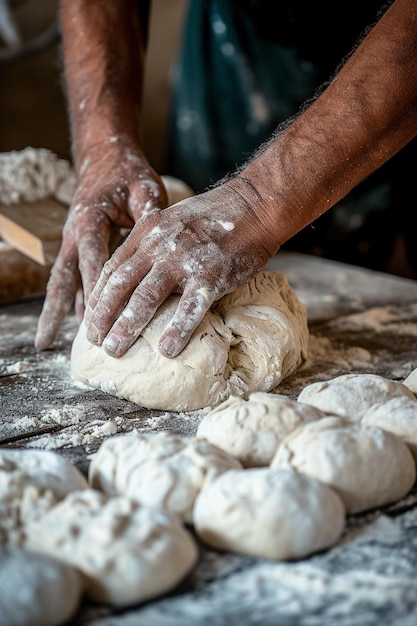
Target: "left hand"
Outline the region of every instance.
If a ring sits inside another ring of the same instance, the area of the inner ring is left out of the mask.
[[[165,357],[174,357],[182,351],[194,331],[213,302],[245,283],[257,273],[277,250],[277,242],[262,221],[262,208],[250,199],[244,185],[231,181],[198,196],[184,200],[162,211],[153,212],[138,221],[126,240],[105,265],[90,299],[86,312],[87,337],[93,344],[102,345],[111,356],[121,357],[134,342],[162,304],[171,293],[183,292],[177,310],[159,341],[159,349]],[[259,212],[253,209],[258,206]]]
[[[77,318],[81,319],[84,312],[84,304],[88,299],[104,265],[110,255],[111,238],[117,237],[123,228],[130,229],[140,217],[150,211],[164,208],[167,203],[166,191],[160,178],[148,164],[140,152],[136,153],[119,146],[107,143],[94,147],[94,153],[85,160],[91,164],[79,175],[79,183],[64,227],[61,247],[51,272],[44,304],[39,320],[34,346],[41,350],[51,346],[63,320],[75,300]],[[121,236],[115,243],[120,243]]]

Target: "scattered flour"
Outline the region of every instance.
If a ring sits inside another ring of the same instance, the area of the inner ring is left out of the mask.
[[[337,320],[338,327],[342,330],[362,328],[363,329],[370,328],[376,332],[381,331],[385,331],[392,327],[397,334],[408,334],[417,335],[417,323],[413,322],[408,319],[403,324],[399,319],[398,310],[387,307],[376,307],[363,312],[346,316]],[[411,309],[417,311],[417,305],[410,305],[407,315],[408,318]]]
[[[33,439],[28,442],[27,447],[48,450],[60,449],[65,447],[86,446],[99,441],[104,437],[116,434],[118,431],[118,426],[114,420],[95,420],[85,425],[83,429],[72,429],[60,432],[52,437],[48,434]]]

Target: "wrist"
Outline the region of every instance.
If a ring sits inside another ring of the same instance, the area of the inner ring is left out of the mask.
[[[96,134],[91,131],[88,142],[73,142],[75,169],[80,177],[89,169],[97,164],[102,167],[104,162],[108,162],[113,168],[123,163],[139,164],[146,163],[146,159],[141,148],[138,138],[122,132],[114,128],[109,128],[107,133],[101,132]]]

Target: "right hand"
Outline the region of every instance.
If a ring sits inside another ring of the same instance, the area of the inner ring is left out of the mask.
[[[130,229],[140,217],[156,209],[166,208],[167,202],[166,191],[160,178],[147,162],[140,150],[121,144],[120,139],[96,145],[85,155],[80,170],[78,186],[64,227],[61,247],[51,272],[45,300],[39,321],[35,341],[36,349],[43,350],[52,344],[62,322],[75,300],[78,320],[82,318],[85,306],[103,267],[110,254],[109,244],[112,235],[119,233],[120,229]]]
[[[195,329],[213,302],[247,282],[265,265],[278,248],[276,237],[269,228],[268,209],[251,186],[236,178],[202,194],[179,202],[162,211],[155,211],[139,220],[125,241],[115,252],[105,265],[89,301],[85,317],[89,341],[104,348],[112,356],[121,357],[134,342],[162,304],[171,293],[182,293],[177,310],[160,339],[159,348],[164,357],[173,358],[183,350]]]

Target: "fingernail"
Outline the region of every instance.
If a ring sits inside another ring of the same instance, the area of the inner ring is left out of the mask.
[[[120,339],[113,333],[107,337],[103,343],[103,347],[108,351],[113,353],[117,353],[116,352],[120,344]]]
[[[96,326],[92,325],[90,325],[87,330],[86,336],[87,336],[88,341],[89,341],[94,344],[99,345],[99,332]]]
[[[170,337],[167,337],[160,343],[159,348],[162,353],[166,356],[168,357],[172,357],[176,352],[177,345],[175,340]]]

